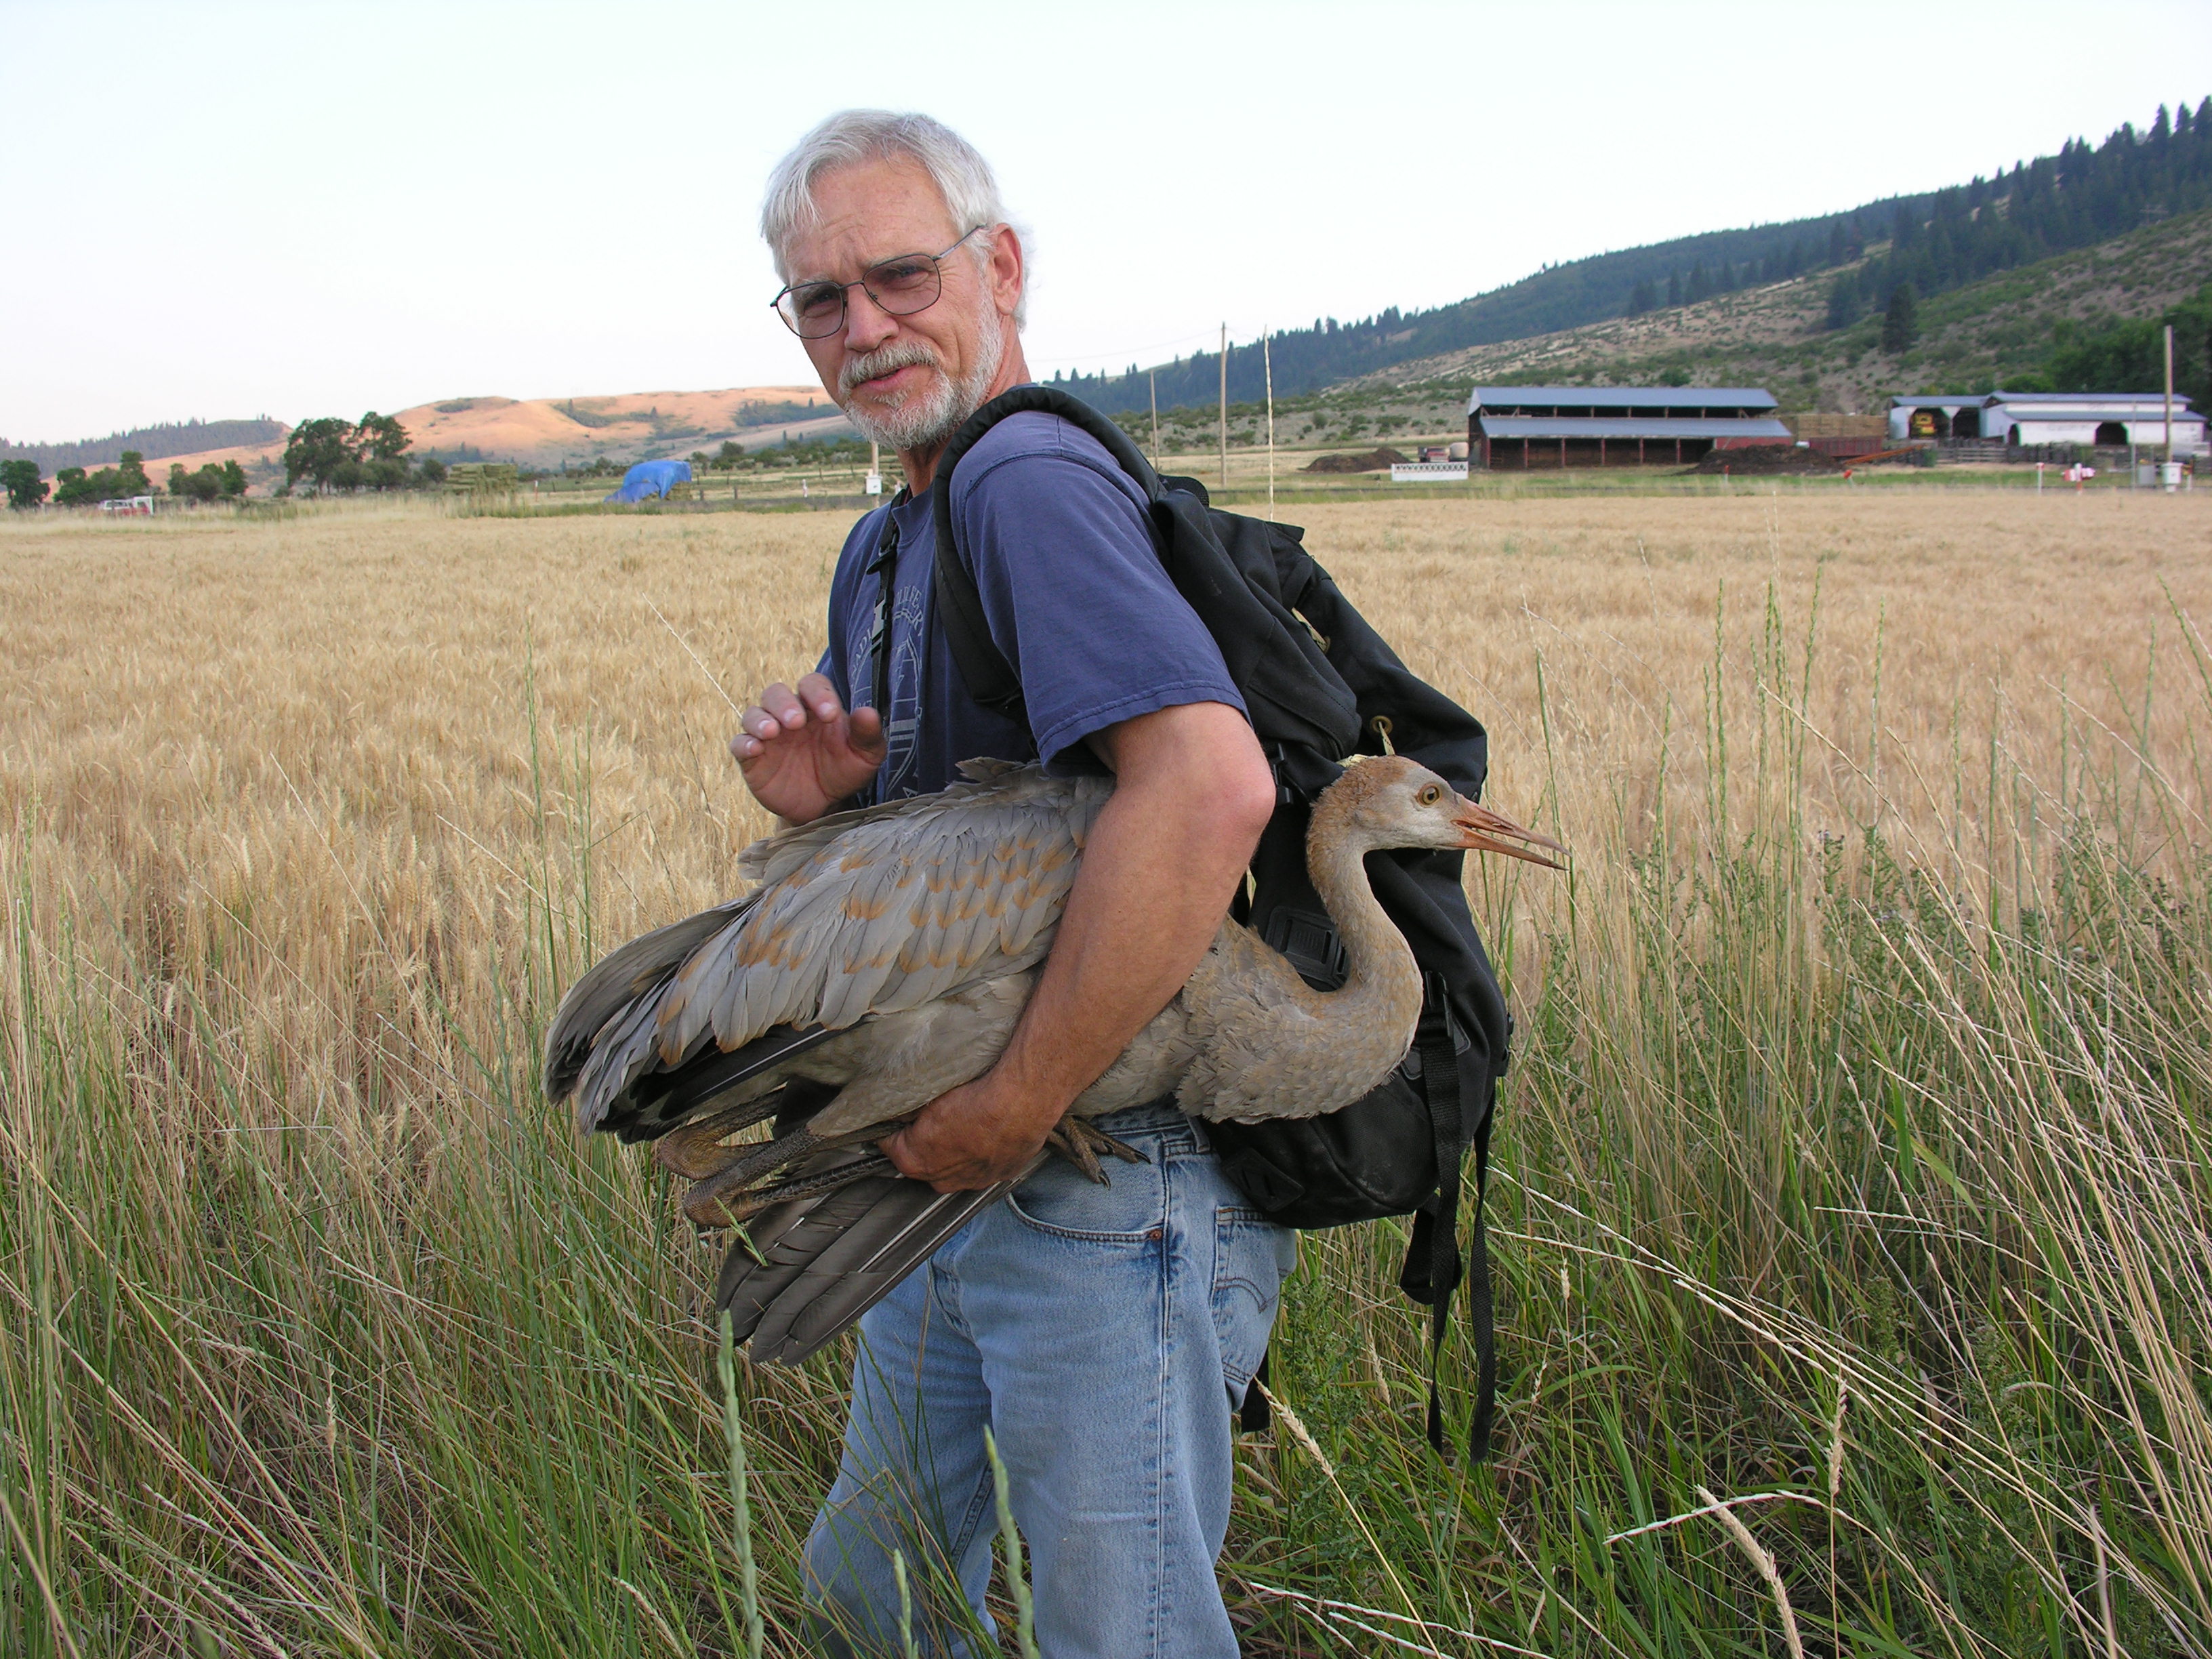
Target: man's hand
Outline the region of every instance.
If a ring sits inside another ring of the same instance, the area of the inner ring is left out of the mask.
[[[1036,1101],[1011,1094],[1006,1080],[996,1071],[935,1099],[908,1125],[879,1144],[903,1175],[928,1182],[939,1192],[980,1190],[1020,1176],[1042,1146],[1060,1113],[1042,1114]]]
[[[885,756],[883,721],[875,709],[864,708],[846,713],[830,679],[816,672],[802,677],[795,689],[779,683],[769,685],[740,718],[742,730],[729,744],[749,789],[762,805],[791,824],[804,824],[821,817],[873,778]]]

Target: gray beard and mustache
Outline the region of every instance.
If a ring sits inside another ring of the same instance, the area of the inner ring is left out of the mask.
[[[976,358],[969,372],[956,380],[943,372],[934,350],[921,341],[895,342],[872,352],[848,360],[839,374],[839,400],[850,422],[865,439],[900,453],[927,448],[946,442],[966,419],[981,406],[1003,360],[1006,341],[1005,325],[995,309],[983,310]],[[912,365],[938,368],[921,392],[898,393],[878,410],[864,410],[852,399],[859,384]]]

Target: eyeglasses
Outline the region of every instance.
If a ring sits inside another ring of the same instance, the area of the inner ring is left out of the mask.
[[[843,329],[848,315],[848,292],[852,286],[862,286],[877,306],[890,316],[908,316],[927,309],[942,295],[941,261],[986,227],[978,224],[939,254],[901,254],[871,265],[855,283],[812,281],[786,286],[771,304],[792,331],[803,339],[823,338]]]

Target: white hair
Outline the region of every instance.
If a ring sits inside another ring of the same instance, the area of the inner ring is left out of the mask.
[[[1028,232],[1012,219],[989,165],[975,148],[951,129],[924,113],[848,109],[830,116],[803,137],[771,172],[761,212],[761,229],[782,281],[792,280],[785,247],[793,234],[818,222],[819,210],[812,192],[817,178],[839,168],[886,159],[907,158],[920,166],[933,182],[959,232],[1003,223],[1013,226],[1022,236],[1026,257]],[[991,237],[979,236],[968,244],[980,267],[988,266],[995,244]],[[1027,282],[1013,317],[1017,329],[1026,322]]]

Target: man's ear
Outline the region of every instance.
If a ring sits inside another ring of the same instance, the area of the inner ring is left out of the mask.
[[[1026,277],[1025,256],[1018,231],[1010,224],[995,226],[989,269],[994,304],[1002,313],[1011,316],[1020,301]]]

